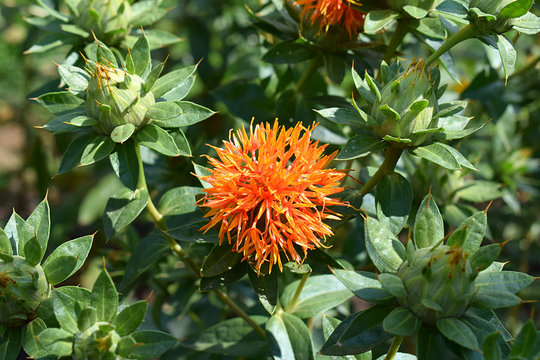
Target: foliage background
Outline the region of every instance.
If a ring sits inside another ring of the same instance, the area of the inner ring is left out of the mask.
[[[497,192],[488,216],[490,238],[499,242],[510,238],[499,259],[509,262],[506,268],[540,276],[540,88],[540,37],[523,36],[515,39],[519,57],[515,72],[504,85],[499,56],[477,40],[470,40],[451,50],[457,60],[457,84],[446,75],[444,81],[452,83],[448,96],[469,100],[470,115],[490,116],[491,121],[479,133],[460,142],[460,150],[480,168],[478,173],[456,174],[425,162],[413,182],[416,207],[430,187],[448,224],[455,226],[471,208],[484,209]],[[184,39],[178,44],[153,52],[153,58],[163,60],[169,54],[168,69],[201,61],[196,83],[188,99],[220,112],[186,132],[194,153],[192,158],[167,158],[146,154],[146,161],[155,162],[147,176],[154,198],[168,189],[183,185],[199,185],[192,175],[192,162],[204,164],[206,160],[199,155],[209,152],[207,144],[219,145],[228,135],[229,129],[249,122],[253,116],[256,122],[269,121],[278,116],[282,124],[302,121],[308,125],[314,120],[326,123],[307,107],[293,110],[278,95],[294,87],[306,67],[305,63],[274,66],[260,59],[276,39],[257,30],[244,6],[259,8],[259,1],[167,0],[170,13],[153,27],[167,30]],[[26,0],[4,0],[0,10],[0,200],[0,224],[4,225],[14,208],[25,218],[48,191],[52,220],[50,250],[69,239],[102,230],[101,216],[107,200],[121,185],[106,161],[54,177],[62,154],[71,140],[71,134],[54,135],[36,128],[52,117],[27,99],[54,89],[58,86],[57,70],[53,62],[61,63],[67,49],[49,52],[44,56],[22,54],[35,42],[38,32],[22,20],[24,16],[34,14],[36,7]],[[198,297],[191,279],[175,278],[174,256],[163,257],[134,293],[135,298],[144,298],[153,290],[153,309],[145,326],[152,328],[162,327],[178,337],[188,336],[194,328],[216,324],[222,315],[219,311],[202,311],[209,304],[217,310],[223,307],[212,296]],[[102,231],[97,233],[88,263],[68,283],[90,287],[97,276],[103,256],[114,280],[120,280],[132,250],[140,237],[149,233],[153,227],[142,220],[132,231],[117,242],[106,242]],[[368,263],[362,241],[357,236],[359,223],[353,222],[340,230],[333,241],[332,255],[343,257],[358,269]],[[340,88],[328,71],[320,71],[304,89],[303,96],[307,97],[327,93],[349,97],[353,87],[351,76],[346,73]],[[514,335],[535,308],[534,317],[538,329],[540,322],[540,304],[527,304],[503,313],[501,317]],[[256,306],[256,299],[248,286],[240,282],[232,287],[230,292],[250,306]],[[411,37],[405,38],[404,51],[408,54],[426,55],[427,50]],[[472,178],[499,184],[483,197],[482,188],[467,185]],[[521,298],[540,299],[540,283],[536,282],[522,292]],[[368,157],[354,162],[355,176],[366,166],[375,164],[377,158]],[[193,302],[188,314],[177,313],[189,300]],[[415,166],[409,156],[399,165],[403,168]],[[167,358],[176,359],[175,354],[187,350],[175,348]],[[316,134],[324,140],[331,139],[332,133]],[[204,254],[208,249],[202,247],[191,249]],[[351,303],[352,308],[360,310],[362,303]],[[191,282],[191,288],[177,289]]]

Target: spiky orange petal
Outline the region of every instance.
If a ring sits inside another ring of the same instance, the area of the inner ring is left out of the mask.
[[[280,127],[276,119],[273,125],[267,123],[250,127],[249,135],[244,128],[232,134],[221,148],[215,148],[218,158],[208,158],[212,174],[200,178],[211,185],[199,205],[210,209],[205,216],[212,219],[200,229],[205,231],[219,224],[220,245],[225,238],[235,251],[243,254],[243,260],[249,259],[259,272],[266,263],[270,271],[275,263],[282,270],[280,254],[284,254],[286,258],[299,264],[305,259],[307,250],[320,247],[326,236],[333,235],[331,228],[322,221],[328,217],[338,215],[327,208],[332,205],[346,205],[342,201],[331,196],[342,191],[340,181],[346,176],[344,172],[325,168],[338,154],[324,155],[325,145],[319,146],[318,141],[310,141],[310,136],[316,124],[306,128],[299,123],[293,128]]]
[[[321,30],[324,28],[326,32],[330,26],[337,25],[346,30],[351,38],[357,35],[362,29],[366,14],[351,7],[351,4],[358,4],[353,0],[296,0],[295,4],[300,5],[302,9],[300,14],[301,18],[305,20],[309,19],[312,25],[319,21],[319,26]]]

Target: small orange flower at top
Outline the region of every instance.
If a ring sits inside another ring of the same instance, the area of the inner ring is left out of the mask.
[[[307,254],[307,250],[321,247],[325,237],[333,234],[332,229],[322,221],[329,218],[338,219],[340,215],[327,208],[332,205],[348,205],[338,199],[331,196],[342,191],[339,183],[346,175],[343,171],[325,168],[335,157],[337,152],[330,155],[323,154],[326,145],[319,146],[318,141],[310,142],[310,136],[316,125],[306,128],[299,123],[293,128],[280,127],[276,119],[273,125],[266,123],[250,127],[249,135],[244,128],[230,135],[229,141],[224,141],[224,148],[215,148],[219,158],[209,158],[212,174],[200,178],[211,185],[199,205],[210,209],[205,216],[212,219],[200,229],[206,231],[219,224],[220,246],[225,237],[234,251],[243,254],[243,260],[247,260],[260,272],[268,267],[270,273],[275,263],[282,270],[282,256],[301,265]]]
[[[332,25],[337,25],[346,30],[351,38],[359,33],[363,27],[366,14],[351,7],[351,4],[359,4],[353,0],[296,0],[295,4],[302,6],[300,16],[304,19],[310,19],[312,25],[319,21],[319,28],[327,30]]]

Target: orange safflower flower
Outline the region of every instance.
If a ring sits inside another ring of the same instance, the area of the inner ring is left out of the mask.
[[[263,265],[267,264],[270,272],[276,263],[282,271],[281,253],[290,261],[301,264],[307,255],[307,250],[323,246],[322,242],[326,236],[333,235],[331,228],[322,221],[329,218],[336,218],[340,215],[328,209],[329,205],[347,205],[339,199],[330,196],[343,191],[340,182],[346,175],[343,171],[325,168],[334,158],[338,152],[326,156],[322,154],[326,145],[319,146],[318,141],[310,142],[310,136],[317,123],[307,128],[298,123],[294,128],[279,127],[277,120],[271,125],[267,123],[250,127],[249,135],[244,128],[230,135],[223,148],[215,148],[219,159],[209,157],[212,174],[200,178],[211,185],[199,205],[210,209],[204,217],[211,217],[210,222],[200,229],[205,231],[221,223],[219,231],[220,246],[226,236],[234,251],[243,254],[243,260],[247,260],[260,272]]]
[[[337,25],[346,30],[351,38],[359,33],[363,26],[366,14],[351,7],[350,4],[359,4],[353,0],[296,0],[295,4],[302,6],[300,16],[304,19],[310,19],[312,25],[319,21],[319,28],[327,30],[332,25]]]

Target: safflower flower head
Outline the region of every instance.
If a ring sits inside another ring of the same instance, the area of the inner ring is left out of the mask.
[[[362,30],[366,14],[351,7],[351,4],[359,4],[353,0],[296,0],[294,4],[302,6],[300,15],[302,19],[311,21],[311,25],[316,24],[319,20],[319,29],[327,31],[330,26],[337,25],[348,32],[351,38],[357,35]]]
[[[276,119],[273,125],[268,123],[250,126],[249,135],[244,128],[230,135],[223,148],[215,148],[218,158],[208,157],[212,174],[200,178],[212,186],[205,189],[206,195],[199,201],[199,206],[210,208],[205,216],[212,219],[200,229],[206,231],[220,223],[219,235],[220,243],[226,238],[234,251],[243,254],[242,261],[247,260],[260,274],[262,266],[270,272],[276,263],[282,272],[282,254],[288,260],[302,265],[308,250],[321,247],[326,236],[334,235],[331,229],[323,220],[328,219],[338,219],[340,215],[327,208],[333,205],[348,205],[339,199],[331,196],[342,191],[340,181],[346,176],[345,172],[325,167],[337,156],[337,151],[330,155],[323,155],[326,145],[319,146],[318,141],[310,141],[310,136],[316,124],[306,128],[299,123],[292,128],[280,127]]]

